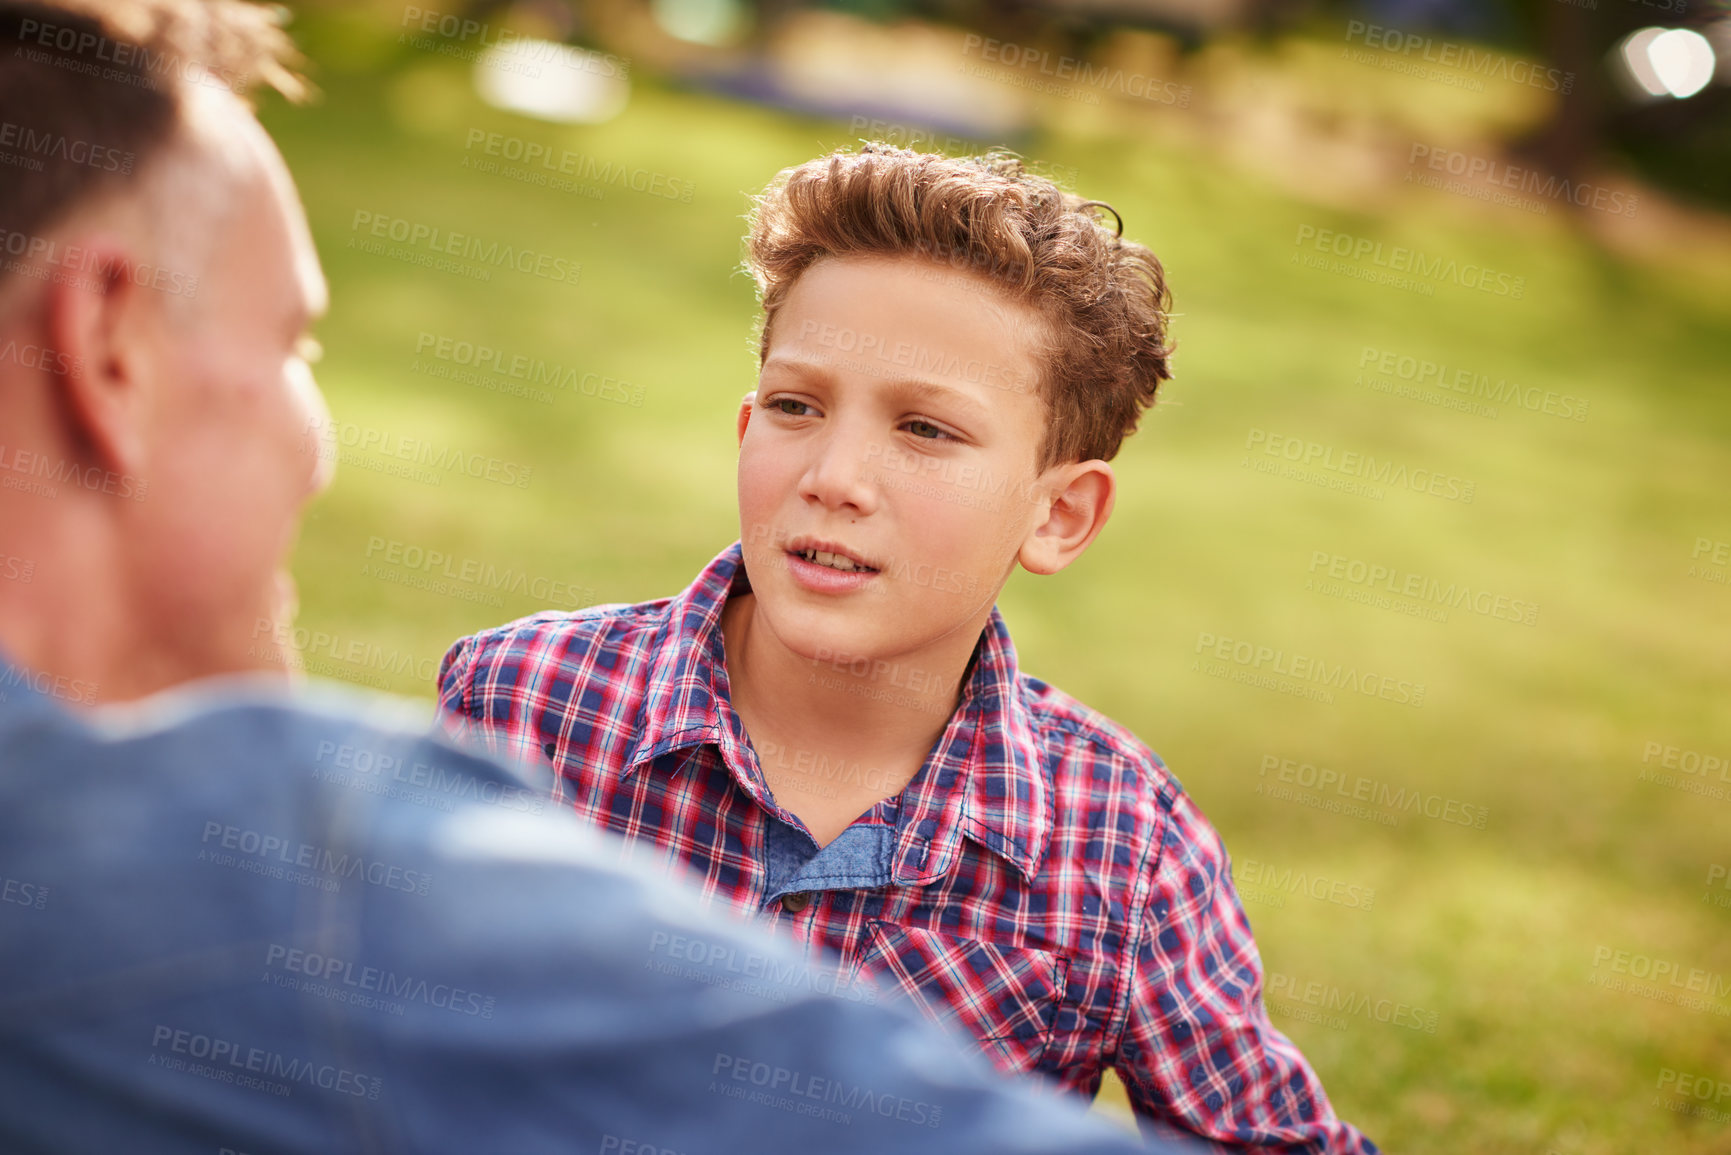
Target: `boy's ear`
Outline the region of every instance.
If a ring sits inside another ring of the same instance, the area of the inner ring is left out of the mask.
[[[746,393],[742,399],[737,416],[737,439],[741,445],[755,404],[756,391],[754,390]]]
[[[1114,505],[1116,485],[1115,474],[1107,462],[1098,459],[1053,467],[1035,488],[1050,496],[1050,502],[1031,528],[1018,553],[1017,559],[1024,569],[1036,574],[1049,575],[1062,570],[1084,551],[1106,524]]]

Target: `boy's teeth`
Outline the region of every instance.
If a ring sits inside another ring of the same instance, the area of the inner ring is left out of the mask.
[[[866,567],[856,565],[853,561],[845,556],[824,551],[809,549],[801,550],[801,555],[808,560],[827,567],[836,569],[842,572],[852,572]]]

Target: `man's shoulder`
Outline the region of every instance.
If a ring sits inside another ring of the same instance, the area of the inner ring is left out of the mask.
[[[1021,695],[1034,721],[1042,743],[1057,773],[1086,776],[1096,794],[1103,788],[1116,793],[1133,792],[1162,811],[1170,811],[1184,793],[1182,785],[1158,754],[1128,727],[1042,679],[1023,673],[1019,677]]]
[[[448,789],[458,780],[521,788],[530,784],[521,774],[495,761],[466,750],[432,732],[433,717],[425,705],[397,698],[316,683],[292,690],[275,678],[243,676],[207,680],[130,704],[100,708],[82,716],[64,715],[43,735],[49,746],[62,743],[85,748],[86,760],[94,766],[119,758],[136,768],[149,767],[172,776],[207,778],[217,769],[229,780],[258,779],[285,789],[314,784],[349,788],[379,798],[442,784]]]

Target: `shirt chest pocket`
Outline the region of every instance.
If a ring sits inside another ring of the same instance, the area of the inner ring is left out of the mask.
[[[1055,954],[1035,949],[1005,946],[873,920],[859,958],[858,977],[873,979],[886,994],[899,990],[931,1018],[974,1039],[978,1047],[1001,1068],[1019,1073],[1035,1068],[1051,1040],[1057,1011],[1065,992],[1068,961]]]

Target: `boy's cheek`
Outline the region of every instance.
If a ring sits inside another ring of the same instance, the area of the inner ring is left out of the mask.
[[[748,431],[746,448],[741,454],[738,473],[738,501],[742,525],[767,526],[773,523],[774,515],[788,497],[797,491],[798,478],[784,468],[778,470],[775,456],[752,450],[751,435]]]

